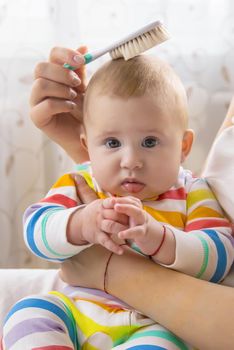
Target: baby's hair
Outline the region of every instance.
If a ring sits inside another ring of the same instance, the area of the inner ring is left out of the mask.
[[[148,95],[154,99],[160,106],[167,106],[168,109],[172,110],[175,115],[179,115],[183,125],[183,129],[187,127],[188,112],[186,92],[180,79],[169,64],[154,56],[143,55],[139,55],[127,61],[123,59],[111,60],[106,63],[99,68],[92,77],[89,83],[85,94],[84,105],[84,117],[87,111],[89,100],[93,93],[96,95],[107,95],[113,97],[119,97],[125,99],[132,97],[140,97],[144,95]]]

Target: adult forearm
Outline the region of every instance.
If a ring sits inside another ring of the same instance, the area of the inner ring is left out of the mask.
[[[191,277],[157,265],[139,255],[130,252],[120,257],[114,254],[108,267],[107,284],[108,292],[123,300],[130,305],[153,319],[170,330],[178,336],[202,350],[208,350],[233,349],[234,339],[233,325],[234,313],[234,290],[231,288],[213,284],[200,280]]]

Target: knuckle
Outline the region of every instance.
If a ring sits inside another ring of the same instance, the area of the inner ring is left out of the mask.
[[[115,226],[115,222],[111,221],[107,221],[106,223],[106,227],[109,232],[114,232],[115,228],[116,224]]]
[[[39,77],[35,80],[34,85],[35,89],[40,90],[46,90],[48,86],[48,81],[45,79],[41,77]]]
[[[59,46],[55,46],[51,48],[53,49],[50,50],[50,60],[51,58],[51,57],[55,56],[59,49],[60,49]]]
[[[53,99],[49,99],[49,98],[45,100],[44,101],[45,105],[46,103],[46,109],[48,112],[49,114],[55,107],[55,101]]]
[[[34,75],[35,79],[44,75],[45,71],[47,68],[48,62],[39,62],[36,66],[34,70]]]
[[[68,81],[76,86],[78,84],[76,83],[80,81],[80,80],[77,74],[74,72],[68,69],[66,69],[65,72],[65,76],[67,80]]]
[[[141,207],[142,209],[142,202],[137,198],[136,197],[136,202],[140,209]]]
[[[32,107],[30,113],[30,117],[33,122],[34,123],[36,127],[40,128],[41,124],[40,125],[40,120],[39,122],[36,114],[35,110],[36,109]]]
[[[109,239],[107,236],[104,236],[100,237],[99,241],[101,245],[105,246],[108,245]]]

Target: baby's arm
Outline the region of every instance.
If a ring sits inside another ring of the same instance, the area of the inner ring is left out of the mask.
[[[126,214],[129,218],[129,228],[119,233],[119,238],[132,241],[136,246],[136,250],[138,250],[145,255],[149,256],[157,262],[168,265],[174,262],[175,258],[175,240],[172,231],[167,226],[162,224],[155,219],[143,209],[141,201],[134,197],[123,197],[119,198],[115,198],[115,204],[114,209],[119,213]],[[130,244],[134,247],[134,245]]]
[[[128,239],[133,240],[143,253],[151,256],[154,261],[187,274],[214,282],[219,282],[226,276],[233,262],[234,258],[232,231],[229,223],[224,217],[221,209],[213,194],[204,180],[200,179],[196,179],[190,188],[187,199],[188,211],[188,216],[185,228],[185,232],[170,225],[163,225],[156,220],[141,208],[135,205],[127,203],[125,198],[116,199],[116,203],[115,210],[129,215],[131,224],[129,229],[119,233],[119,237],[123,239]]]
[[[172,227],[176,242],[176,258],[174,263],[169,267],[199,278],[215,282],[220,282],[227,275],[234,260],[234,256],[232,230],[229,221],[224,218],[222,210],[213,194],[204,179],[193,179],[193,182],[188,191],[187,198],[187,221],[185,227],[185,233]]]
[[[36,255],[42,258],[60,262],[80,252],[85,246],[72,245],[67,238],[67,227],[70,217],[75,211],[80,210],[84,207],[79,199],[73,179],[70,174],[65,174],[56,182],[47,194],[45,198],[27,208],[24,215],[24,235],[25,241],[30,250]]]
[[[107,199],[97,199],[86,205],[82,205],[81,201],[77,195],[77,191],[73,177],[69,174],[66,174],[57,181],[48,193],[46,197],[39,202],[29,207],[26,211],[24,217],[24,235],[26,243],[31,251],[39,257],[46,259],[60,262],[78,253],[89,246],[89,243],[97,243],[120,255],[123,251],[119,244],[121,242],[115,243],[110,236],[124,229],[128,223],[128,218],[121,214],[115,213],[111,205],[111,200]],[[115,219],[115,225],[109,225],[109,219]]]

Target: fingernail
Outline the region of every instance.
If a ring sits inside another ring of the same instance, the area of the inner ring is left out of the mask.
[[[67,102],[68,106],[72,109],[75,109],[76,108],[76,104],[74,102],[68,101]]]
[[[74,56],[73,57],[73,61],[77,63],[76,64],[82,65],[86,62],[85,61],[82,55],[76,55]]]
[[[80,85],[81,81],[77,75],[76,74],[72,74],[72,82],[74,86],[76,86]]]
[[[77,176],[75,173],[74,178],[75,182],[79,185],[82,184],[82,177],[81,176]]]
[[[79,184],[79,178],[76,174],[72,174],[72,177],[76,184]]]
[[[71,99],[74,99],[77,95],[77,94],[74,90],[70,89],[70,95]]]

